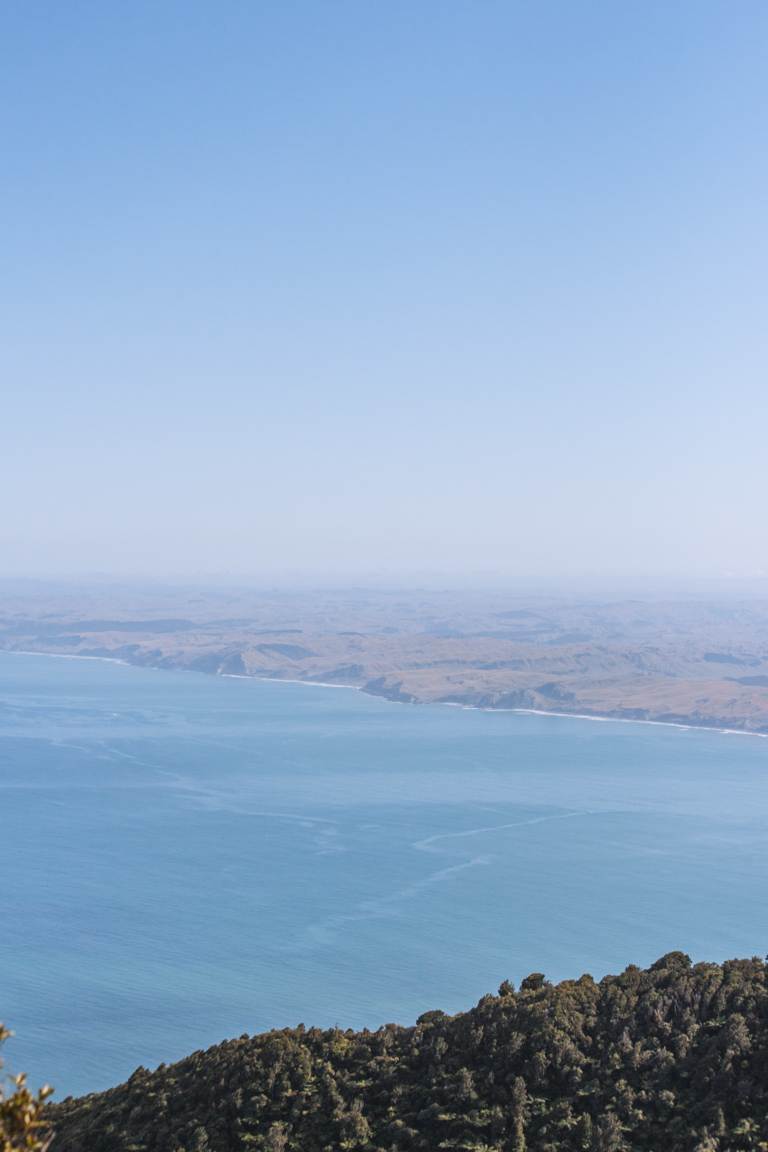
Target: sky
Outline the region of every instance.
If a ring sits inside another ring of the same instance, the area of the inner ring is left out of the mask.
[[[538,578],[646,574],[742,577],[768,572],[768,378],[768,7],[763,0],[467,0],[247,0],[109,3],[8,0],[0,6],[0,131],[2,135],[0,304],[0,570],[7,575],[105,574],[279,579]]]

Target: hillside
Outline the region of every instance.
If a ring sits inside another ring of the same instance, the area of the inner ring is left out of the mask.
[[[230,1041],[153,1072],[139,1068],[127,1083],[104,1093],[51,1106],[49,1115],[56,1132],[51,1152],[225,1152],[248,1149],[276,1152],[311,1152],[463,1149],[490,1152],[747,1152],[768,1149],[768,965],[757,959],[693,965],[682,953],[671,953],[645,971],[635,967],[596,983],[590,976],[552,986],[535,973],[516,992],[508,983],[469,1011],[451,1018],[438,1011],[425,1013],[413,1028],[388,1025],[373,1033],[295,1028]]]
[[[768,734],[768,602],[767,598],[705,600],[582,600],[493,593],[390,592],[357,590],[278,593],[215,589],[147,589],[107,587],[76,592],[43,587],[22,592],[0,586],[0,649],[115,658],[130,664],[201,672],[347,684],[392,700],[522,709],[684,723]]]

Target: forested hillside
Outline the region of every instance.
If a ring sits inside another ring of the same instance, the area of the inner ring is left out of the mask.
[[[56,1132],[51,1152],[228,1152],[241,1149],[289,1152],[459,1149],[492,1152],[613,1152],[623,1149],[653,1152],[727,1152],[768,1149],[768,966],[760,959],[694,965],[681,953],[670,953],[647,970],[634,967],[597,983],[589,976],[551,986],[540,974],[529,976],[517,991],[507,983],[470,1011],[450,1018],[439,1011],[427,1012],[414,1027],[386,1026],[374,1032],[294,1028],[230,1041],[153,1072],[139,1068],[127,1083],[105,1093],[50,1106],[49,1118]]]

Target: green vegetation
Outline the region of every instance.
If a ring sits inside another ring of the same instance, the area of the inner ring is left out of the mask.
[[[0,1080],[0,1152],[44,1152],[48,1145],[46,1132],[47,1124],[43,1117],[44,1102],[51,1093],[51,1089],[46,1087],[35,1095],[28,1089],[24,1075],[8,1078],[11,1090],[7,1091],[4,1085]],[[0,1045],[11,1034],[0,1024]],[[0,1073],[3,1066],[0,1059]]]
[[[299,1152],[434,1150],[446,1149],[482,1152],[755,1152],[768,1150],[768,965],[758,959],[693,965],[683,953],[670,953],[646,971],[635,967],[596,983],[590,976],[552,986],[539,973],[528,977],[517,992],[508,982],[469,1012],[452,1017],[429,1011],[411,1029],[388,1024],[374,1033],[296,1028],[233,1040],[151,1073],[140,1067],[124,1086],[48,1108],[56,1132],[51,1152]]]

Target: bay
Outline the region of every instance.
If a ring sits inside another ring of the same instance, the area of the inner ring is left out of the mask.
[[[611,972],[682,948],[698,961],[768,951],[768,741],[693,729],[394,704],[351,690],[133,668],[115,663],[0,653],[0,1018],[17,1033],[4,1054],[11,1067],[55,1084],[57,1097],[102,1089],[127,1077],[136,1066],[168,1062],[233,1035],[296,1024],[376,1027],[386,1021],[410,1022],[427,1009],[462,1010],[506,979],[519,980],[534,969],[553,979]]]

